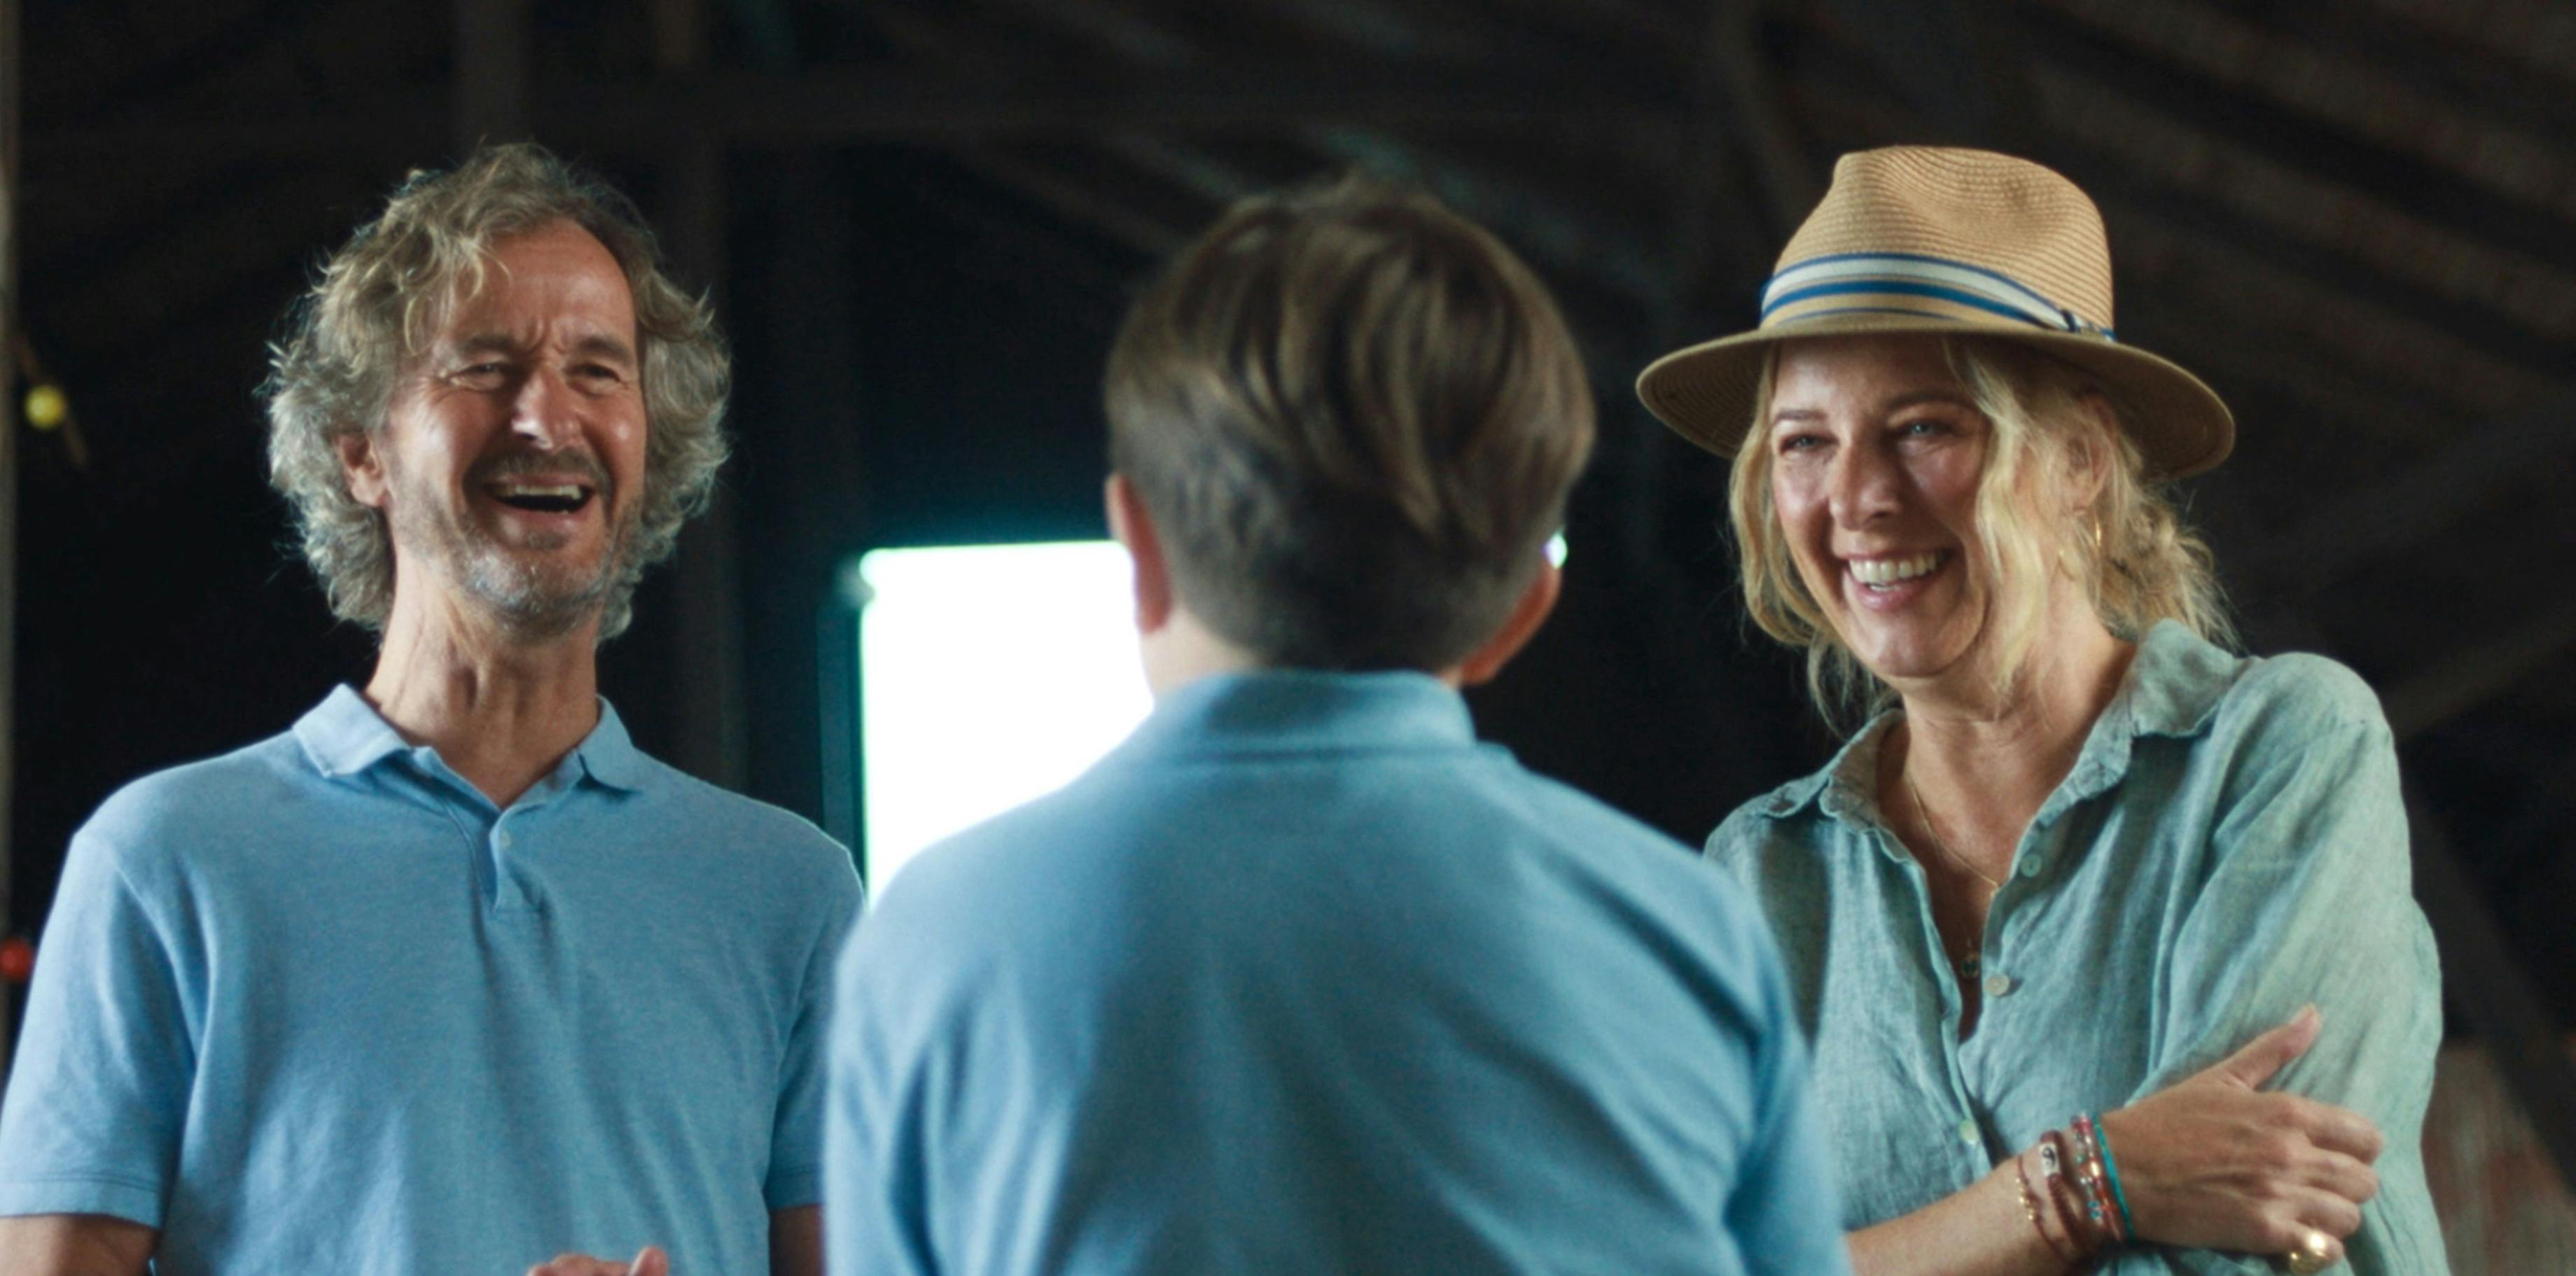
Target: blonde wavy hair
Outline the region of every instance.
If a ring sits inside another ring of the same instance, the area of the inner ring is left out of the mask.
[[[494,242],[562,220],[594,235],[619,263],[630,290],[641,348],[641,389],[647,414],[645,469],[635,529],[608,590],[599,636],[603,641],[623,631],[631,621],[633,592],[644,571],[672,553],[680,525],[706,505],[728,447],[721,425],[730,376],[729,356],[704,299],[684,291],[666,275],[653,236],[631,203],[604,183],[533,144],[485,147],[452,172],[413,171],[378,219],[356,231],[290,313],[261,390],[269,417],[270,482],[292,506],[300,548],[338,617],[380,631],[391,608],[395,573],[385,516],[351,496],[337,448],[339,438],[381,429],[403,367],[426,347],[450,302],[481,287]]]
[[[1996,691],[2006,694],[2031,666],[2051,572],[2064,572],[2083,588],[2097,616],[2115,636],[2134,641],[2158,621],[2172,619],[2203,639],[2232,647],[2235,640],[2208,546],[2184,521],[2171,486],[2150,474],[2132,435],[2115,424],[2123,408],[2104,386],[2081,370],[2006,339],[1941,337],[1946,362],[1991,428],[1976,495],[1972,552],[1991,585],[1986,641],[1995,643]],[[1756,436],[1737,452],[1732,469],[1729,509],[1749,617],[1769,636],[1806,652],[1810,695],[1829,723],[1852,728],[1892,703],[1894,693],[1852,654],[1799,574],[1778,524],[1770,483],[1773,451]],[[2048,495],[2073,490],[2097,457],[2106,463],[2099,492],[2082,508]],[[1758,433],[1768,420],[1777,346],[1762,376],[1750,428]],[[2111,404],[2113,428],[2099,429],[2084,400],[2098,394]]]

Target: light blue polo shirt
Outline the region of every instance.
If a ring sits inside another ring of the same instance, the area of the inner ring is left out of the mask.
[[[1131,739],[1070,787],[931,850],[890,886],[844,957],[834,1026],[826,1232],[835,1273],[1003,1276],[1274,1276],[1279,1273],[1839,1273],[1847,1270],[1831,1184],[1815,1137],[1791,998],[1760,920],[1735,884],[1662,836],[1476,742],[1460,696],[1420,674],[1264,673],[1203,679],[1170,694]]]
[[[800,818],[692,779],[640,753],[604,701],[598,727],[544,780],[502,812],[425,748],[409,747],[358,694],[343,686],[286,733],[232,754],[149,776],[113,795],[74,838],[42,947],[0,1126],[0,1214],[100,1212],[160,1228],[160,1273],[511,1273],[570,1249],[621,1257],[656,1242],[688,1276],[767,1271],[768,1211],[818,1201],[823,1029],[830,964],[860,899],[847,853]]]

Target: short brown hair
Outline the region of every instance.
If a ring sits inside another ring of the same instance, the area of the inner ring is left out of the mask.
[[[1134,486],[1156,523],[1181,601],[1219,635],[1272,665],[1336,669],[1444,669],[1467,657],[1499,627],[1535,572],[1594,439],[1594,405],[1574,343],[1544,285],[1497,239],[1417,190],[1353,176],[1241,201],[1177,258],[1130,310],[1109,359],[1105,390],[1113,466]]]
[[[632,594],[645,569],[671,554],[681,524],[705,505],[728,449],[721,425],[731,362],[707,304],[668,277],[651,232],[631,203],[604,182],[531,143],[484,147],[451,173],[416,169],[392,196],[382,216],[357,230],[290,313],[262,390],[270,418],[270,481],[292,506],[301,547],[339,617],[380,630],[391,608],[394,580],[390,535],[382,512],[352,497],[335,446],[340,437],[381,429],[403,365],[424,347],[443,307],[480,286],[495,242],[565,220],[594,235],[617,261],[630,290],[641,347],[641,386],[647,414],[646,461],[636,532],[607,598],[599,637],[614,637],[630,623]]]

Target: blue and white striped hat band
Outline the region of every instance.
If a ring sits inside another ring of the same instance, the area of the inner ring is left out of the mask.
[[[1669,352],[1641,372],[1636,388],[1645,405],[1684,438],[1721,455],[1736,455],[1748,438],[1774,358],[1790,342],[1814,336],[1930,337],[1955,333],[2041,352],[2099,385],[2120,408],[2120,422],[2157,476],[2184,476],[2214,466],[2230,452],[2235,432],[2233,417],[2217,394],[2183,367],[2114,338],[2114,285],[2107,234],[2098,209],[2072,181],[2041,165],[2003,154],[1955,148],[1904,146],[1856,152],[1837,160],[1830,188],[1781,251],[1762,296],[1758,326]]]
[[[2086,319],[2008,275],[1983,267],[1931,255],[1895,252],[1853,252],[1813,257],[1778,272],[1764,288],[1759,326],[1768,329],[1845,315],[1902,315],[1954,321],[1991,323],[1999,318],[2055,331],[2115,341],[2113,329]]]

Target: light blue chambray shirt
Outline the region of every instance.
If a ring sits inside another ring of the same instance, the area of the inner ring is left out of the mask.
[[[2418,1146],[2442,1028],[2436,951],[2412,895],[2406,827],[2391,736],[2375,696],[2351,670],[2318,656],[2238,659],[2167,621],[2146,634],[2122,688],[2094,725],[2072,770],[2038,810],[1993,901],[1982,953],[1986,996],[1975,1034],[1959,1040],[1960,993],[1937,937],[1922,870],[1889,829],[1873,794],[1879,747],[1898,714],[1873,720],[1826,769],[1739,808],[1711,837],[1708,850],[1751,884],[1774,929],[1814,1048],[1814,1079],[1848,1229],[1883,1222],[1961,1190],[2076,1112],[2113,1109],[2201,1070],[2314,1001],[2325,1016],[2320,1040],[2273,1084],[2358,1111],[2386,1133],[2380,1187],[2349,1247],[2352,1272],[2436,1276],[2448,1270]],[[2150,1248],[2119,1255],[2111,1272],[2266,1272],[2267,1264],[2244,1256]]]

